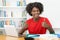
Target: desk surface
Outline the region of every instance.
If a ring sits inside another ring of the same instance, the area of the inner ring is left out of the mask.
[[[21,38],[16,37],[6,36],[4,35],[0,35],[0,40],[25,40],[24,37],[19,37]],[[38,39],[33,39],[36,40],[45,40],[45,38],[40,38]],[[60,38],[53,38],[55,39],[51,39],[54,40],[60,40]]]
[[[0,35],[0,40],[24,40],[24,37],[19,37],[21,38],[15,37],[8,36],[2,35]]]

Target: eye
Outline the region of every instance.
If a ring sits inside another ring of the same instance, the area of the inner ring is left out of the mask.
[[[36,12],[36,10],[31,11],[34,12]]]

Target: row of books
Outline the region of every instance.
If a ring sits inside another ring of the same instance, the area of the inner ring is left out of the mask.
[[[18,20],[14,19],[6,19],[4,20],[0,20],[0,27],[4,27],[4,25],[14,25],[16,27],[23,27],[24,23],[25,23],[26,19],[21,19],[23,20],[17,19]]]
[[[26,0],[18,0],[17,2],[17,6],[26,6]]]
[[[25,10],[24,10],[21,12],[16,11],[18,12],[16,14],[14,11],[8,12],[5,10],[0,10],[0,17],[26,17],[26,15],[27,15]],[[8,11],[9,11],[9,10],[8,9]]]
[[[26,6],[26,0],[0,0],[0,6]]]

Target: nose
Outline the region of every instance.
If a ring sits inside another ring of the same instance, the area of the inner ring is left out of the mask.
[[[39,12],[37,11],[35,11],[35,14],[39,14]]]

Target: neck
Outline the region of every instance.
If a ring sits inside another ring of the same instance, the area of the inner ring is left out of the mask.
[[[39,16],[38,18],[34,18],[33,17],[34,21],[38,21],[39,20]]]

